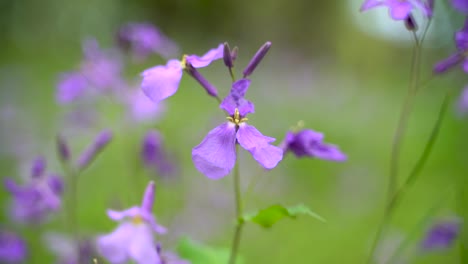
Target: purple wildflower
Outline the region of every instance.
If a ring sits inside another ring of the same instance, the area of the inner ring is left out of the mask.
[[[433,70],[435,74],[439,74],[443,73],[447,71],[458,64],[463,63],[462,67],[464,71],[468,73],[468,61],[465,54],[468,50],[468,19],[466,19],[464,26],[462,29],[455,33],[455,41],[457,49],[457,52],[456,52],[447,58],[439,62],[435,65]]]
[[[246,79],[242,79],[233,83],[230,94],[224,99],[220,106],[223,109],[229,114],[228,121],[211,130],[201,143],[192,150],[192,158],[196,168],[210,179],[219,179],[227,175],[232,169],[236,161],[236,144],[238,143],[252,154],[255,160],[261,164],[265,169],[271,169],[275,167],[282,158],[283,154],[282,149],[271,144],[275,139],[261,134],[256,128],[245,123],[247,121],[246,114],[254,112],[254,105],[245,99],[244,96],[250,84],[250,80]]]
[[[143,142],[141,154],[143,162],[145,166],[151,169],[156,170],[159,175],[163,176],[167,176],[175,174],[176,169],[175,165],[171,162],[165,149],[163,145],[162,138],[158,132],[154,130],[148,131],[143,140]]]
[[[3,230],[0,233],[0,262],[9,264],[18,263],[23,263],[27,256],[27,250],[25,242],[19,237],[13,233]]]
[[[7,191],[11,194],[13,199],[11,207],[11,215],[14,220],[27,223],[38,223],[43,221],[51,213],[60,209],[61,205],[61,201],[60,197],[63,192],[63,182],[60,176],[52,175],[45,175],[45,162],[38,158],[33,166],[30,182],[22,186],[16,184],[12,179],[8,178],[4,179],[4,184]],[[36,168],[42,167],[40,171]]]
[[[155,103],[146,96],[141,89],[132,89],[127,95],[124,99],[128,110],[128,114],[130,119],[136,122],[154,122],[161,115],[165,108],[162,102]]]
[[[220,44],[218,47],[207,52],[207,53],[200,57],[196,55],[184,55],[182,61],[174,59],[168,61],[164,66],[160,65],[146,70],[141,74],[143,78],[141,85],[143,91],[149,98],[155,102],[158,102],[173,95],[177,90],[182,77],[183,70],[190,68],[200,68],[208,66],[213,61],[223,58],[224,45]]]
[[[362,5],[360,9],[361,12],[380,6],[387,6],[389,10],[389,13],[392,19],[397,20],[405,20],[411,13],[415,9],[419,9],[424,15],[428,17],[432,16],[432,11],[429,6],[424,3],[420,0],[366,0]]]
[[[461,228],[461,222],[458,218],[453,219],[441,221],[433,225],[428,231],[426,235],[421,244],[422,249],[426,251],[441,250],[449,248],[454,242],[458,236],[460,232]]]
[[[167,37],[154,26],[148,23],[128,23],[120,28],[117,37],[119,46],[124,49],[129,49],[136,59],[140,60],[144,59],[153,53],[158,54],[165,58],[166,58],[177,53],[178,49],[177,45]]]
[[[297,158],[304,157],[309,157],[322,159],[334,161],[345,161],[347,158],[345,154],[341,152],[337,146],[333,145],[327,144],[323,142],[324,136],[323,134],[310,129],[304,129],[297,132],[288,131],[282,146],[285,153],[289,151],[293,153]]]
[[[464,115],[468,113],[468,86],[465,86],[458,100],[458,110],[460,114]]]
[[[468,0],[452,0],[452,4],[456,10],[457,10],[462,13],[466,15],[468,14]]]
[[[97,136],[94,141],[80,156],[77,162],[77,167],[79,170],[83,170],[90,165],[102,150],[109,144],[112,139],[113,135],[111,131],[107,130],[102,130]]]
[[[78,100],[86,96],[88,92],[87,87],[88,89],[88,82],[84,75],[80,72],[71,72],[67,73],[64,73],[60,76],[59,81],[57,86],[56,101],[62,104],[67,104]]]
[[[45,243],[53,254],[57,256],[58,259],[56,263],[59,264],[73,264],[90,263],[95,253],[94,247],[91,240],[85,239],[78,241],[74,240],[67,236],[56,233],[47,233],[44,238]]]
[[[146,189],[141,206],[135,206],[123,211],[119,211],[108,210],[107,214],[113,220],[121,223],[111,234],[100,236],[96,240],[98,252],[103,256],[111,263],[123,263],[132,260],[139,264],[161,264],[161,258],[158,253],[156,248],[156,244],[153,237],[153,232],[164,234],[167,230],[158,224],[152,214],[152,209],[154,201],[155,191],[155,186],[154,182],[150,182]]]

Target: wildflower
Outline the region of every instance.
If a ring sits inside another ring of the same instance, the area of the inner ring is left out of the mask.
[[[285,139],[282,144],[283,150],[286,154],[289,151],[293,153],[297,158],[303,157],[307,157],[316,158],[334,161],[345,161],[347,158],[345,154],[343,154],[337,146],[329,144],[323,143],[324,136],[323,134],[310,129],[303,129],[297,132],[289,131],[287,133]]]
[[[428,231],[426,235],[421,244],[421,246],[425,251],[441,250],[449,248],[454,242],[458,236],[460,232],[461,228],[461,223],[460,219],[456,218],[454,219],[448,219],[437,223],[432,226]]]
[[[7,190],[13,197],[11,208],[11,215],[14,220],[27,223],[38,223],[43,221],[51,213],[60,209],[61,203],[60,197],[63,192],[63,181],[59,176],[53,175],[46,175],[45,170],[45,161],[41,158],[39,158],[34,161],[30,178],[30,182],[22,186],[16,184],[12,179],[8,178],[4,179],[4,185]]]
[[[176,169],[175,164],[171,163],[167,153],[164,148],[161,135],[155,130],[151,130],[147,132],[144,138],[142,148],[141,155],[144,165],[149,168],[156,170],[159,175],[164,176],[168,176],[174,174]]]
[[[451,0],[452,4],[456,10],[466,15],[467,13],[468,15],[468,1],[466,0]]]
[[[192,150],[192,158],[196,168],[210,179],[218,179],[227,175],[234,166],[236,159],[236,144],[238,143],[252,154],[255,160],[261,164],[265,169],[271,169],[275,167],[282,158],[284,152],[279,148],[269,144],[276,139],[262,135],[254,126],[248,125],[246,115],[254,112],[254,105],[245,99],[244,96],[250,84],[250,80],[246,79],[242,79],[233,83],[230,94],[221,102],[220,108],[224,109],[230,116],[227,117],[228,121],[211,130],[201,143]]]
[[[392,19],[397,20],[405,20],[411,13],[415,9],[419,9],[424,15],[428,17],[432,16],[432,11],[429,6],[425,4],[420,0],[366,0],[362,5],[360,9],[361,12],[366,11],[375,7],[382,6],[387,6],[389,10],[389,13]]]
[[[468,73],[468,61],[466,58],[466,54],[468,51],[468,18],[465,21],[464,27],[455,34],[455,43],[457,48],[457,52],[445,59],[439,62],[435,65],[433,70],[435,74],[439,74],[443,73],[447,71],[456,65],[463,63],[462,67],[464,71]]]
[[[94,141],[80,156],[77,162],[77,167],[79,170],[83,170],[91,164],[92,162],[98,155],[109,143],[112,139],[113,135],[111,131],[107,130],[102,130],[97,136]]]
[[[78,241],[70,238],[70,237],[56,233],[47,233],[44,237],[44,241],[47,246],[52,253],[57,256],[58,260],[56,263],[61,264],[75,264],[90,263],[95,253],[92,242],[87,239],[83,239]]]
[[[145,122],[153,122],[160,117],[163,112],[164,112],[165,108],[162,102],[158,103],[155,103],[146,96],[141,89],[131,89],[126,95],[124,99],[124,103],[126,104],[128,111],[129,118],[133,121],[142,123]]]
[[[153,232],[164,234],[167,229],[157,224],[152,212],[155,192],[155,186],[154,182],[150,182],[146,189],[141,206],[135,206],[123,211],[119,211],[108,210],[107,214],[113,220],[121,223],[111,234],[100,236],[96,240],[98,252],[103,256],[111,263],[124,263],[130,260],[134,261],[138,264],[161,264],[161,258],[158,254],[153,236]]]
[[[25,242],[19,237],[15,234],[1,229],[0,234],[0,263],[24,263],[27,256],[27,250]]]
[[[222,58],[223,56],[224,45],[220,44],[218,47],[207,52],[207,53],[200,57],[196,55],[184,55],[182,61],[175,59],[169,60],[165,66],[160,65],[146,70],[141,74],[143,78],[141,85],[144,92],[149,98],[155,102],[158,102],[173,95],[177,90],[182,76],[183,70],[186,70],[200,68],[208,66],[211,62]],[[208,91],[213,93],[216,91]]]
[[[158,54],[165,58],[174,54],[177,53],[178,48],[176,44],[167,37],[154,26],[148,23],[128,23],[120,28],[117,37],[118,43],[120,47],[126,50],[130,50],[131,54],[137,59],[140,60],[144,59],[153,53]]]

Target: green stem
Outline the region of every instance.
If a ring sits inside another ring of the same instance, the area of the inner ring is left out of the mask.
[[[243,212],[240,183],[239,162],[237,159],[234,169],[234,189],[236,208],[236,226],[232,244],[230,256],[228,264],[235,264],[241,237],[242,233],[242,230],[244,223],[241,219]],[[236,143],[236,157],[238,153],[238,146]]]

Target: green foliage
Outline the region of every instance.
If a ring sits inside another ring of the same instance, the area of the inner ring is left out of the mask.
[[[190,260],[191,264],[224,264],[228,262],[230,253],[230,250],[226,248],[214,248],[200,243],[189,238],[183,238],[179,243],[177,249],[179,256],[187,260]],[[242,264],[243,262],[242,258],[239,257],[236,263],[238,264]]]
[[[285,207],[281,205],[277,204],[260,210],[256,212],[244,215],[239,221],[243,221],[252,222],[258,224],[263,227],[269,228],[277,222],[282,219],[286,217],[294,219],[300,215],[307,215],[315,218],[323,222],[327,222],[321,216],[314,212],[306,206],[302,204],[290,207]]]

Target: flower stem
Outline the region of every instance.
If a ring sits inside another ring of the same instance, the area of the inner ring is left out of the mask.
[[[245,221],[241,221],[241,217],[243,213],[243,208],[241,194],[240,181],[239,164],[238,159],[234,168],[234,189],[236,208],[236,226],[234,235],[232,243],[231,251],[229,260],[228,264],[235,264],[236,259],[239,246],[242,233],[243,226]],[[238,153],[238,146],[236,143],[236,156]]]

